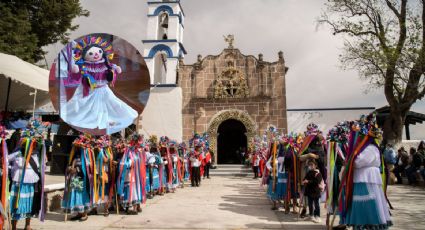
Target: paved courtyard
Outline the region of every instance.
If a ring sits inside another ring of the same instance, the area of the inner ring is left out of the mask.
[[[169,194],[149,200],[143,207],[143,214],[136,216],[119,215],[113,214],[106,218],[102,216],[90,216],[87,222],[64,222],[64,215],[60,213],[48,213],[46,223],[41,223],[36,220],[33,221],[33,229],[76,229],[80,230],[87,229],[208,229],[325,229],[324,209],[321,210],[323,221],[321,225],[306,221],[297,221],[296,215],[290,214],[286,215],[282,212],[275,212],[270,210],[270,204],[265,195],[265,191],[259,185],[259,181],[251,179],[251,177],[241,177],[222,176],[202,181],[202,186],[198,188],[185,187],[173,194]],[[392,204],[396,208],[392,212],[395,225],[392,229],[425,229],[425,192],[424,188],[404,186],[391,186],[389,193]],[[23,223],[19,223],[22,228]]]

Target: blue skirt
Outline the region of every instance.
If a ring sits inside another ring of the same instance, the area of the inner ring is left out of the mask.
[[[381,185],[362,183],[354,183],[353,188],[353,200],[351,205],[347,212],[347,213],[344,225],[345,224],[359,230],[368,229],[375,230],[388,229],[392,224],[390,220],[389,213],[386,201],[383,192],[380,188]]]
[[[29,218],[33,217],[32,216],[32,212],[34,193],[34,188],[35,184],[34,183],[28,184],[30,183],[22,183],[21,187],[20,192],[19,200],[17,208],[15,208],[19,187],[17,182],[13,182],[12,185],[10,196],[10,208],[12,220],[19,220]]]
[[[177,170],[178,169],[173,169],[174,178],[173,179],[173,188],[177,188],[179,185],[180,184],[179,181]]]
[[[187,163],[186,165],[185,163],[184,168],[185,166],[185,171],[184,180],[186,181],[190,180],[190,175],[189,170],[190,170]]]
[[[130,184],[129,182],[125,182],[124,187],[123,194],[124,192],[124,198],[121,202],[123,208],[128,208],[133,206],[134,205],[140,204],[142,200],[142,195],[137,192],[137,188],[136,183],[134,185],[133,183],[132,199],[130,199]]]
[[[63,208],[65,212],[70,213],[79,212],[77,213],[82,213],[90,209],[91,205],[90,204],[90,197],[85,187],[81,190],[72,188],[71,189],[68,196],[69,197],[66,201],[65,198],[62,202],[62,208]]]
[[[152,190],[156,190],[160,187],[159,184],[159,172],[157,168],[153,168],[152,177],[153,177]],[[151,191],[151,187],[150,183],[149,172],[147,171],[146,175],[146,191],[149,192]],[[146,169],[149,170],[148,168]]]
[[[278,173],[277,183],[276,184],[275,191],[273,191],[273,177],[270,177],[268,187],[267,194],[269,198],[270,199],[274,201],[281,200],[285,198],[287,185],[287,174],[285,173]]]

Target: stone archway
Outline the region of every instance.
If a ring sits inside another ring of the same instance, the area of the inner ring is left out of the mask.
[[[217,161],[217,146],[218,128],[222,122],[231,119],[237,120],[241,122],[245,126],[246,130],[246,135],[248,142],[255,136],[257,128],[255,121],[251,118],[247,112],[240,110],[223,110],[213,116],[210,121],[208,125],[207,133],[209,134],[210,140],[210,147],[214,152],[214,165]]]

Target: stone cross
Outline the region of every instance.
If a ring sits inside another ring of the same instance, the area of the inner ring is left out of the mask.
[[[223,35],[225,42],[227,42],[229,46],[228,47],[229,49],[233,49],[234,35],[230,34],[226,36]]]

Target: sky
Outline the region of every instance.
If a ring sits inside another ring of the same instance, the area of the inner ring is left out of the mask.
[[[364,107],[381,107],[387,104],[383,93],[383,89],[369,90],[366,82],[361,81],[358,74],[355,70],[343,70],[337,58],[342,52],[343,41],[341,37],[333,36],[329,29],[324,26],[318,27],[316,21],[324,8],[325,0],[180,0],[185,14],[184,46],[188,53],[184,60],[186,64],[194,63],[198,54],[203,56],[219,54],[227,46],[222,35],[234,34],[235,38],[234,46],[247,55],[257,55],[262,52],[265,61],[277,61],[279,51],[283,51],[286,64],[289,70],[286,76],[288,109],[311,108]],[[146,38],[147,14],[147,3],[143,0],[92,0],[80,2],[84,8],[90,11],[90,17],[76,18],[73,22],[81,26],[70,35],[72,39],[90,33],[100,32],[114,34],[125,39],[143,52],[143,45],[141,41]],[[418,139],[425,139],[425,124],[411,128],[412,137]],[[56,44],[45,48],[49,51],[48,60],[50,63],[64,45]],[[413,110],[418,112],[425,113],[425,99],[414,105]]]

